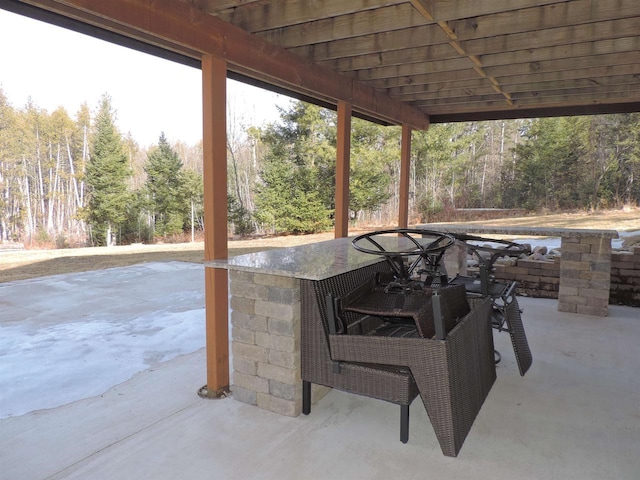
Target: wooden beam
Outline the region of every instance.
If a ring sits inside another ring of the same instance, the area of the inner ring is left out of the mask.
[[[407,64],[460,58],[459,54],[453,49],[449,43],[441,43],[425,47],[421,41],[412,41],[402,45],[404,46],[400,49],[392,49],[376,52],[374,46],[366,53],[360,54],[355,56],[345,56],[341,58],[320,61],[316,60],[319,65],[328,67],[339,72],[348,72],[360,70],[365,70],[373,68],[397,66]],[[362,53],[362,49],[363,45],[359,45],[359,52]],[[413,43],[417,45],[403,48]]]
[[[228,255],[227,238],[227,179],[226,106],[226,85],[227,69],[226,62],[211,55],[203,55],[202,60],[203,100],[203,171],[204,189],[205,261],[226,259]],[[225,395],[229,390],[228,278],[226,269],[205,267],[205,297],[207,372],[207,395],[215,397]]]
[[[214,15],[221,12],[234,8],[245,7],[251,4],[256,3],[261,0],[179,0],[184,3],[190,3],[199,8],[207,13]]]
[[[461,41],[530,32],[547,29],[627,18],[640,17],[640,3],[635,0],[601,1],[596,2],[592,0],[571,0],[513,11],[499,12],[492,15],[481,16],[473,15],[472,18],[458,17],[461,19],[449,21],[449,25],[456,33]],[[475,3],[506,3],[504,2],[471,2]]]
[[[559,94],[548,98],[537,96],[515,98],[516,102],[512,108],[514,112],[537,109],[540,116],[549,116],[546,111],[555,111],[557,115],[579,115],[584,113],[557,113],[563,110],[566,112],[579,111],[589,111],[589,107],[621,104],[638,105],[640,101],[640,93],[635,93],[638,89],[630,86],[622,90],[604,89],[596,93],[577,95],[563,95]],[[467,102],[435,104],[431,104],[427,106],[433,115],[440,117],[440,122],[447,121],[441,118],[452,118],[456,116],[461,119],[465,114],[477,120],[481,118],[488,119],[500,119],[496,115],[505,114],[504,118],[519,118],[510,113],[511,109],[505,109],[498,96],[492,97],[476,98]],[[595,113],[610,113],[634,111],[622,106],[614,106],[609,110],[599,108]],[[492,113],[486,117],[477,113]],[[449,120],[453,121],[464,121],[462,120]]]
[[[433,18],[443,21],[449,21],[462,18],[467,19],[482,16],[530,8],[539,7],[544,5],[560,3],[568,0],[515,0],[503,1],[497,0],[473,1],[451,0],[447,1],[437,0],[411,0],[411,2],[417,10],[427,18],[427,14]]]
[[[581,57],[591,57],[599,55],[615,55],[621,53],[636,52],[636,55],[640,50],[640,35],[635,36],[591,42],[574,43],[570,45],[562,45],[528,50],[528,49],[516,51],[494,54],[483,55],[483,64],[487,69],[493,67],[506,65],[510,66],[516,64],[564,59],[573,59]]]
[[[500,83],[497,79],[486,74],[484,70],[484,65],[479,56],[469,53],[465,47],[459,41],[459,37],[452,28],[448,25],[447,21],[440,19],[434,13],[435,5],[429,0],[410,0],[411,2],[422,15],[429,20],[436,21],[438,25],[449,39],[449,43],[454,50],[464,57],[465,55],[473,64],[474,70],[483,78],[487,78],[490,82],[493,89],[498,93],[503,95],[508,105],[512,105],[512,101],[511,96],[502,89]]]
[[[391,79],[399,77],[405,77],[404,81],[412,82],[411,78],[406,78],[417,75],[436,74],[443,72],[447,73],[451,71],[462,70],[473,72],[472,65],[467,58],[461,58],[459,57],[454,59],[398,65],[388,67],[374,68],[366,70],[360,70],[356,72],[356,78],[361,81],[381,80],[387,82]],[[473,76],[477,78],[477,74]]]
[[[413,86],[460,80],[470,80],[479,78],[469,67],[469,63],[462,59],[457,59],[420,64],[420,63],[370,69],[357,72],[357,78],[362,81],[367,81],[372,87],[380,89],[407,86]],[[507,76],[526,76],[534,74],[561,72],[591,68],[603,68],[614,69],[619,65],[626,65],[637,64],[638,53],[632,48],[628,51],[620,51],[616,53],[587,56],[580,56],[564,58],[518,62],[518,55],[508,57],[515,62],[492,66],[485,66],[484,70],[490,77],[499,78]]]
[[[596,103],[611,98],[627,97],[629,101],[640,98],[640,82],[636,79],[633,83],[607,86],[594,86],[582,88],[541,91],[516,92],[511,95],[517,107],[536,105],[540,107],[553,106],[559,106],[563,103],[570,105],[576,105]],[[495,93],[489,95],[450,97],[415,101],[417,105],[438,113],[443,107],[453,112],[457,110],[482,110],[494,104],[498,97]]]
[[[640,89],[640,65],[630,66],[631,73],[624,75],[605,75],[600,77],[584,75],[579,78],[575,78],[563,80],[537,81],[530,77],[529,82],[511,83],[509,77],[501,78],[503,89],[515,98],[519,94],[535,93],[547,95],[554,91],[569,90],[578,95],[584,92],[588,88],[623,85],[634,85]],[[431,100],[444,100],[452,98],[470,98],[493,94],[490,84],[485,83],[481,85],[456,87],[454,81],[453,84],[445,88],[445,84],[437,84],[442,88],[418,88],[413,92],[405,92],[399,97],[404,101],[417,102]],[[624,71],[625,65],[619,68]]]
[[[477,78],[477,74],[474,78],[458,80],[456,79],[450,81],[432,82],[425,84],[415,84],[403,85],[389,88],[388,92],[390,96],[404,101],[412,99],[414,95],[424,94],[425,95],[435,95],[442,94],[446,95],[450,90],[464,90],[473,91],[477,89],[485,88],[489,85],[486,79]]]
[[[351,128],[351,104],[341,101],[338,103],[337,116],[337,148],[336,171],[335,215],[335,238],[348,237],[349,207],[349,194],[350,150]]]
[[[638,64],[637,60],[638,56],[637,52],[632,51],[620,53],[557,59],[520,63],[509,65],[502,65],[486,68],[492,75],[500,77],[518,75],[541,74],[545,73],[560,72],[589,68],[600,68],[605,67],[613,70],[620,65]]]
[[[480,79],[483,83],[483,85],[476,87],[464,87],[456,89],[449,89],[437,91],[418,91],[414,93],[406,93],[399,97],[403,101],[411,102],[441,99],[453,97],[488,95],[495,93],[495,89],[493,89],[489,81],[485,79]]]
[[[607,66],[552,72],[532,73],[524,75],[504,76],[500,78],[506,90],[512,92],[534,84],[552,84],[560,86],[572,81],[581,83],[586,82],[610,84],[619,77],[626,77],[640,74],[640,63],[616,65],[614,68]],[[423,93],[427,95],[443,95],[448,96],[452,90],[472,90],[486,87],[486,80],[475,78],[471,79],[444,81],[435,81],[425,84],[412,84],[389,88],[388,94],[403,101],[410,100],[416,95]],[[616,75],[610,79],[611,71],[615,71]],[[629,83],[622,81],[618,83]]]
[[[415,48],[421,49],[417,54],[429,50],[438,44],[447,45],[447,38],[441,30],[432,24],[418,27],[406,28],[401,30],[385,31],[380,33],[326,42],[289,49],[292,53],[313,58],[315,62],[321,63],[329,60],[347,57],[353,57],[381,52],[391,52],[403,49]]]
[[[538,106],[505,109],[503,102],[491,109],[457,112],[452,112],[446,108],[431,115],[432,123],[442,123],[495,120],[527,118],[534,118],[564,116],[586,115],[632,113],[640,112],[640,101],[631,101],[627,98],[614,99],[610,98],[604,103],[593,103],[586,105],[574,105],[546,106],[543,110]]]
[[[355,13],[360,11],[379,7],[379,3],[368,0],[322,0],[321,5],[307,0],[300,1],[284,0],[271,0],[256,8],[238,8],[220,17],[225,21],[237,25],[250,32],[256,32],[286,27],[297,24],[310,22],[318,19],[320,14],[324,17],[336,17]],[[386,0],[385,5],[404,3],[405,0]]]
[[[625,75],[612,75],[600,77],[596,77],[592,76],[583,78],[555,81],[524,83],[509,85],[506,88],[512,95],[543,92],[547,93],[560,92],[568,90],[578,95],[587,92],[586,89],[629,85],[633,85],[640,91],[640,65],[637,65],[636,72]]]
[[[407,228],[408,224],[409,200],[410,159],[411,155],[411,127],[407,125],[402,125],[401,148],[400,179],[399,204],[398,228]]]
[[[515,33],[508,35],[501,35],[464,41],[465,48],[471,55],[485,55],[505,52],[545,48],[584,42],[585,39],[590,42],[615,39],[616,38],[632,37],[638,35],[638,18],[624,18],[620,19],[599,22],[550,28],[538,29],[521,33]]]
[[[334,41],[348,38],[361,37],[389,31],[427,25],[425,19],[416,13],[412,6],[406,2],[398,5],[393,5],[371,10],[362,11],[351,14],[321,19],[316,21],[263,31],[257,34],[262,39],[285,48],[289,48]]]
[[[457,59],[455,62],[459,68],[450,70],[444,70],[413,75],[401,75],[373,80],[369,81],[368,84],[379,89],[388,89],[396,87],[414,86],[428,85],[440,83],[446,83],[449,79],[450,81],[473,80],[481,80],[468,62],[463,59]]]
[[[350,102],[354,111],[369,117],[392,124],[408,123],[415,129],[428,129],[428,116],[409,105],[400,103],[373,89],[266,42],[237,27],[205,13],[197,8],[172,0],[155,0],[151,2],[140,0],[64,0],[64,4],[53,0],[27,0],[27,2],[53,11],[73,9],[75,18],[122,33],[128,36],[151,42],[180,53],[191,54],[195,51],[200,55],[209,54],[225,59],[229,70],[306,96],[311,99],[335,105],[340,100]]]
[[[464,49],[471,55],[479,56],[518,51],[530,51],[534,49],[554,47],[576,43],[588,38],[590,42],[637,36],[638,18],[625,19],[550,29],[538,30],[531,32],[508,35],[502,35],[463,42]],[[437,44],[424,48],[419,39],[411,39],[416,43],[412,45],[406,33],[396,32],[405,37],[399,44],[402,48],[380,52],[373,51],[355,56],[351,55],[343,58],[317,62],[340,72],[345,72],[379,67],[450,59],[458,56],[448,43]],[[384,48],[390,48],[395,44],[387,41]],[[375,41],[371,47],[375,49]]]

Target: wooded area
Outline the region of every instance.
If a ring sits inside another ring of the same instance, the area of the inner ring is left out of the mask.
[[[203,228],[202,145],[170,144],[160,131],[157,146],[141,149],[133,138],[120,134],[108,94],[101,98],[94,114],[85,102],[73,118],[62,107],[50,113],[30,103],[22,108],[14,108],[0,89],[0,240],[63,246],[73,245],[151,242],[160,237],[192,235]],[[410,223],[443,219],[456,208],[500,208],[538,210],[613,208],[640,203],[640,113],[576,117],[439,124],[425,132],[413,131],[410,179]],[[228,130],[229,214],[230,232],[239,236],[251,233],[314,232],[330,228],[335,205],[336,113],[319,107],[293,101],[276,122],[262,126],[241,126],[231,114]],[[390,225],[396,223],[399,198],[400,129],[352,119],[350,214],[354,225]]]

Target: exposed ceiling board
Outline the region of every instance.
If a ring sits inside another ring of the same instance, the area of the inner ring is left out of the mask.
[[[640,1],[636,0],[347,0],[154,0],[110,0],[126,9],[137,4],[156,10],[168,9],[188,17],[179,28],[217,28],[215,22],[201,22],[194,11],[234,25],[250,36],[241,65],[234,71],[279,89],[293,87],[291,80],[279,81],[277,72],[261,70],[285,51],[297,60],[289,60],[290,65],[309,66],[292,74],[307,75],[304,88],[293,91],[332,104],[337,96],[335,88],[313,94],[310,89],[325,89],[324,78],[314,80],[308,75],[337,76],[363,86],[357,97],[362,102],[369,87],[382,96],[430,115],[432,122],[493,117],[539,116],[628,111],[640,105]],[[112,30],[114,23],[120,25],[125,36],[135,27],[98,12],[97,0],[28,0],[31,4],[71,12],[76,6]],[[145,31],[133,36],[158,46],[171,45],[172,37],[181,35],[168,27],[163,31]],[[369,101],[366,113],[375,116],[377,101]],[[387,114],[379,115],[384,121],[399,122]],[[228,45],[229,50],[242,51],[238,45]],[[283,74],[287,74],[287,62],[282,62]],[[393,107],[394,116],[403,110]],[[275,57],[265,63],[265,55]],[[258,55],[255,45],[262,45]],[[201,32],[206,36],[216,32]]]

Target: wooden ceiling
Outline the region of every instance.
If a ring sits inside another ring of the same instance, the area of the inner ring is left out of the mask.
[[[627,106],[637,110],[640,99],[640,0],[634,0],[385,0],[329,0],[229,1],[201,0],[194,3],[204,11],[317,64],[356,79],[403,102],[407,102],[429,115],[432,123],[475,118],[497,118],[541,115],[542,111],[576,113],[592,111],[626,111]]]
[[[184,11],[185,23],[175,26],[177,36],[183,28],[217,28],[231,24],[250,34],[253,43],[249,43],[256,69],[241,65],[236,72],[283,89],[308,95],[309,89],[295,89],[295,81],[259,74],[261,56],[275,57],[283,50],[301,60],[296,66],[308,65],[313,75],[346,78],[374,92],[427,115],[432,123],[471,120],[640,111],[640,0],[250,0],[159,0],[148,2],[130,0],[116,3],[145,4],[147,8],[162,10],[171,4],[174,17]],[[93,16],[92,24],[114,31],[112,19],[103,12],[97,12],[90,6],[101,2],[82,1],[33,0],[25,2],[66,16],[64,8],[78,8]],[[332,94],[323,93],[315,97],[332,104]],[[216,20],[212,23],[202,22],[199,15]],[[300,70],[292,76],[304,76]],[[131,36],[144,40],[144,35]]]

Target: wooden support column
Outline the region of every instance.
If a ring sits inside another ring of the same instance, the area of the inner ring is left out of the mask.
[[[352,107],[350,103],[338,100],[337,141],[336,178],[335,209],[335,238],[347,237],[348,233],[349,211],[348,212],[349,198],[350,147],[351,129],[351,117]]]
[[[407,228],[408,224],[409,192],[410,157],[411,155],[411,136],[412,130],[410,126],[406,124],[402,124],[401,151],[400,178],[399,207],[398,228]]]
[[[226,89],[227,65],[225,61],[211,55],[202,55],[203,102],[203,163],[204,197],[205,251],[205,261],[228,259],[227,235],[227,186]],[[229,390],[228,285],[227,269],[205,267],[206,346],[207,356],[207,381],[206,396],[217,398],[226,394]]]

